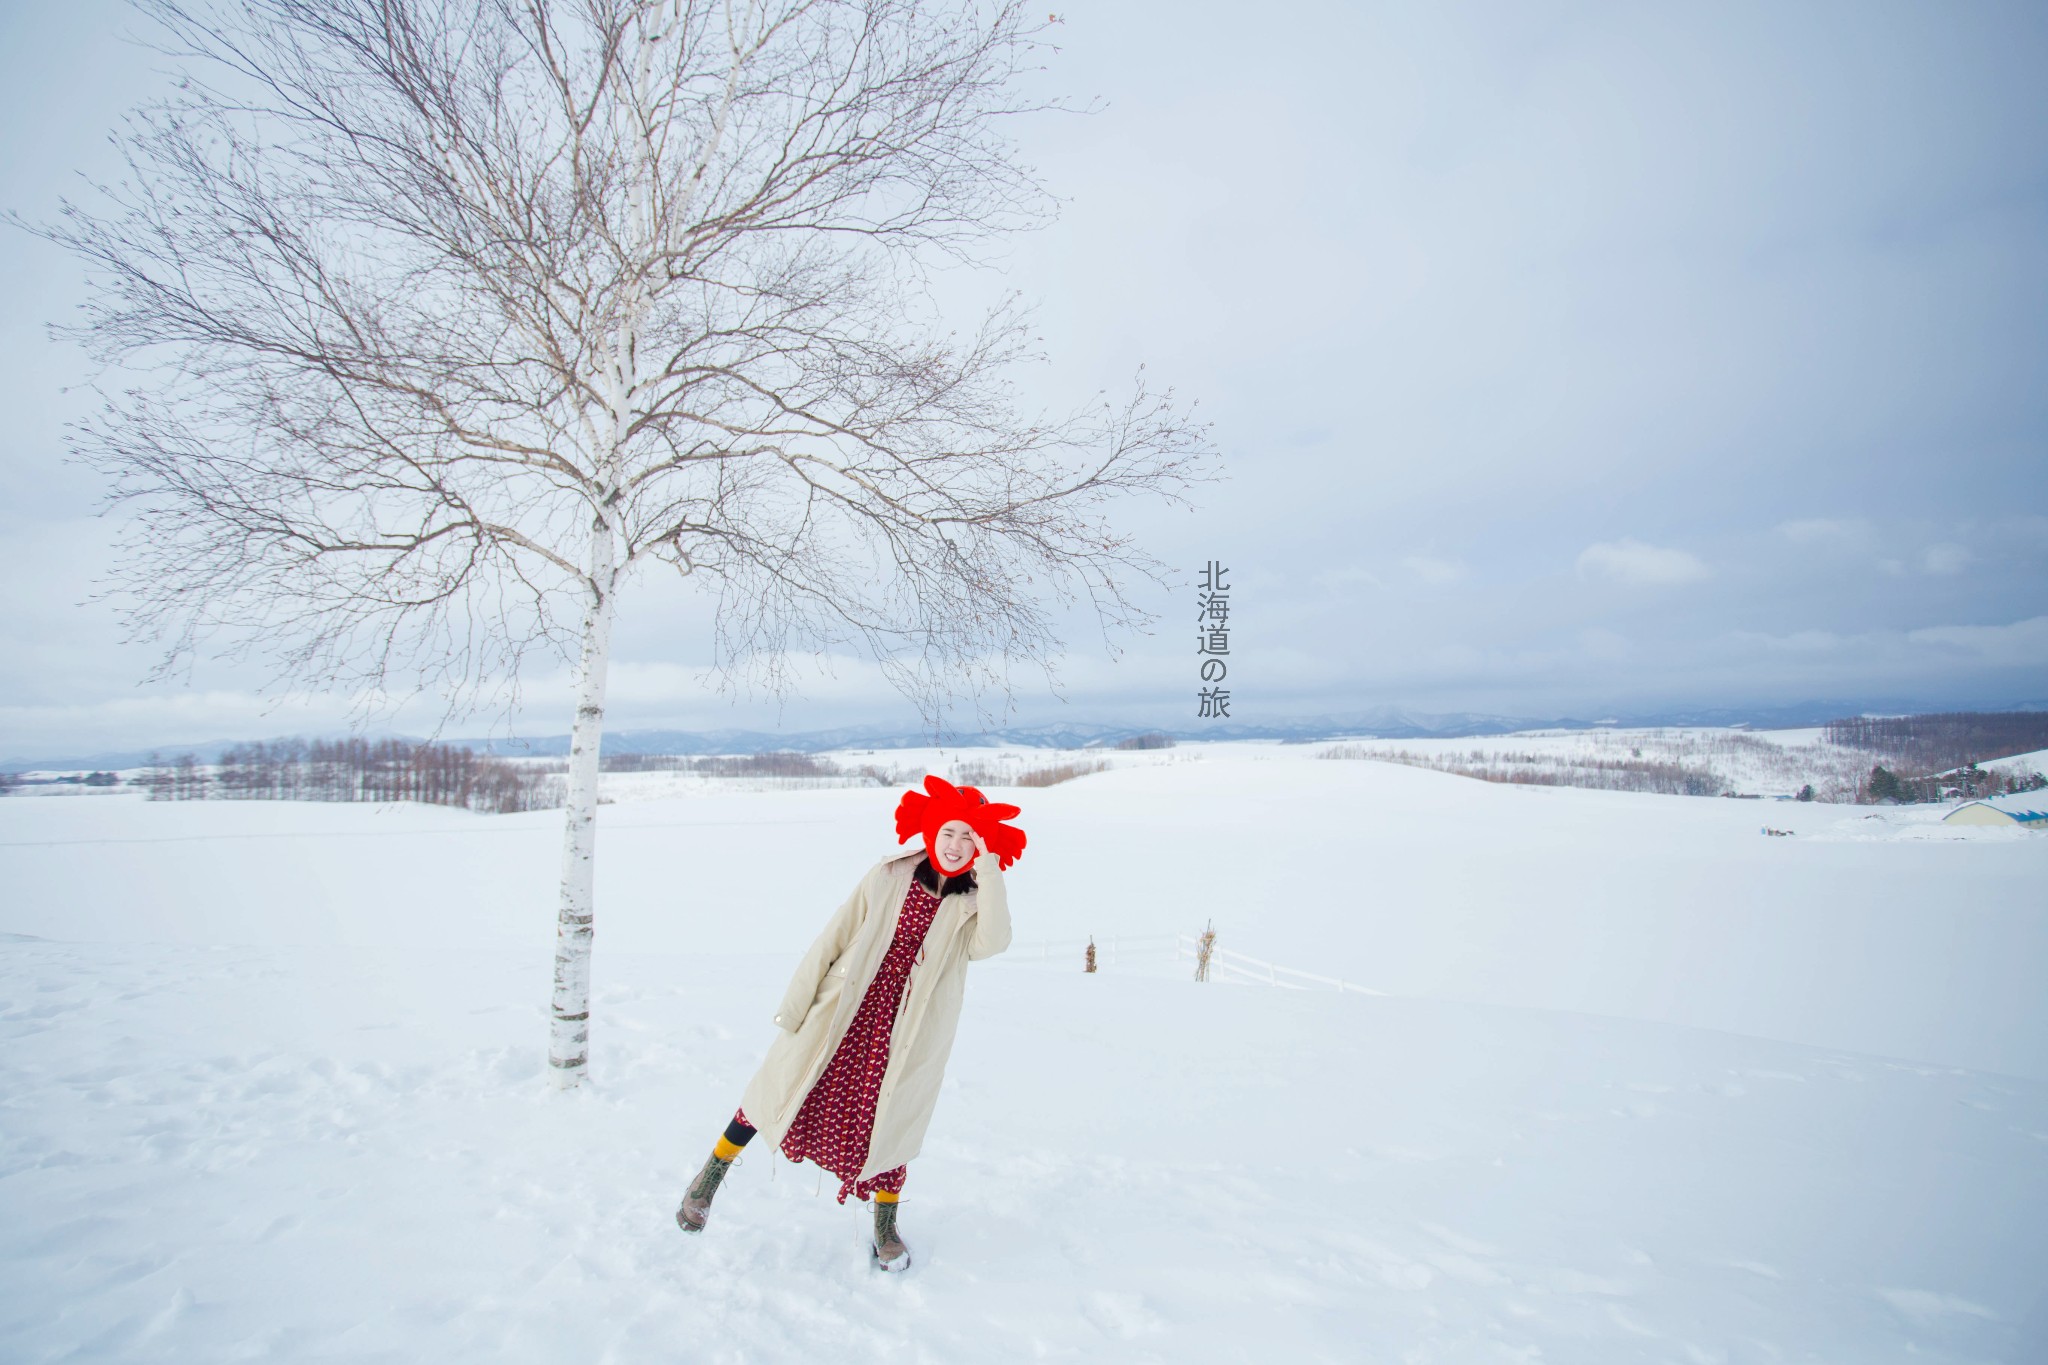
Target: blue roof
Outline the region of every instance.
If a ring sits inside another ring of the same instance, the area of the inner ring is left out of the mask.
[[[2021,802],[2041,799],[2038,792],[2013,793],[1987,798],[1983,803],[2001,811],[2020,823],[2030,824],[2048,822],[2048,812],[2022,807]]]

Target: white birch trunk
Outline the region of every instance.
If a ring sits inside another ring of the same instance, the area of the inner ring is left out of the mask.
[[[613,517],[620,493],[620,453],[626,443],[637,399],[640,330],[649,301],[647,287],[651,270],[633,272],[621,310],[622,323],[600,377],[610,431],[589,430],[592,448],[606,451],[596,474],[601,507],[594,519],[589,559],[589,582],[565,805],[565,835],[550,1030],[550,1073],[557,1089],[580,1085],[588,1060],[596,821],[600,754],[614,592],[625,567],[618,559],[619,535]],[[662,232],[656,216],[657,151],[652,136],[661,119],[653,77],[658,44],[673,38],[682,15],[678,7],[664,23],[642,29],[634,86],[640,121],[633,229],[651,267]],[[727,25],[732,54],[723,101],[682,198],[668,216],[678,229],[689,222],[697,191],[722,138],[748,52],[759,35],[744,41],[728,6]],[[758,3],[747,6],[746,17],[758,21]]]
[[[549,1060],[552,1079],[559,1090],[578,1086],[587,1067],[594,904],[595,843],[599,770],[616,571],[614,535],[602,514],[594,520],[590,553],[591,580],[585,614],[565,803],[565,835],[552,995]]]

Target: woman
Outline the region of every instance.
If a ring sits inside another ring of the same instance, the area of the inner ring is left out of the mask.
[[[907,1269],[911,1256],[897,1231],[897,1209],[909,1159],[917,1155],[941,1085],[963,998],[967,962],[998,954],[1010,943],[1011,929],[1002,873],[1025,849],[1025,832],[1003,822],[1020,813],[1017,806],[988,803],[979,791],[927,775],[924,792],[907,791],[895,811],[899,844],[922,833],[924,850],[893,854],[870,871],[825,928],[799,965],[773,1021],[782,1030],[744,1093],[740,1108],[686,1194],[675,1217],[685,1233],[703,1230],[714,1194],[738,1153],[760,1132],[792,1161],[811,1160],[840,1178],[839,1199],[875,1200],[872,1262],[887,1271]]]

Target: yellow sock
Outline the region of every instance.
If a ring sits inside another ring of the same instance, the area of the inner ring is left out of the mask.
[[[717,1140],[713,1154],[716,1159],[729,1162],[733,1160],[743,1149],[729,1141],[722,1135]]]
[[[875,1190],[872,1197],[878,1203],[884,1203],[893,1204],[899,1202],[901,1193],[884,1190]]]

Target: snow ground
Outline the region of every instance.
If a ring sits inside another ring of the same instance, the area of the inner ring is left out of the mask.
[[[919,1266],[899,1281],[865,1269],[861,1212],[815,1195],[815,1173],[755,1154],[730,1180],[703,1239],[684,1239],[670,1213],[770,1036],[764,1018],[818,923],[885,843],[894,792],[838,790],[644,800],[603,811],[593,1078],[582,1093],[553,1095],[541,1076],[556,818],[290,804],[0,801],[0,1191],[0,1356],[12,1361],[473,1361],[1162,1360],[2037,1362],[2048,1358],[2048,1014],[2038,986],[2048,968],[2048,839],[2018,830],[1942,830],[1938,810],[1856,810],[1492,785],[1383,763],[1313,762],[1253,746],[1017,793],[1033,848],[1011,877],[1020,939],[1191,929],[1213,916],[1228,945],[1393,992],[1383,998],[1190,983],[1159,963],[1085,976],[1018,959],[977,966],[945,1097],[903,1206]]]

